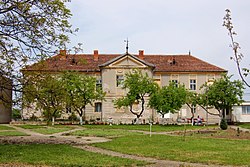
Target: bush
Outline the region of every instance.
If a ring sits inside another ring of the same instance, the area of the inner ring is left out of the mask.
[[[75,113],[73,111],[70,116],[67,118],[71,121],[77,121],[77,117]]]
[[[223,118],[220,123],[220,127],[222,130],[226,130],[228,127],[227,121]]]
[[[21,113],[20,109],[13,108],[12,113],[12,118],[15,120],[21,119]]]

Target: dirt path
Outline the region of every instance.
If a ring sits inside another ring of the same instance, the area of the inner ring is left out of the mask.
[[[78,128],[74,129],[50,135],[46,135],[38,133],[35,132],[28,129],[24,129],[20,127],[18,127],[11,125],[7,125],[14,128],[18,131],[28,134],[30,136],[8,136],[0,137],[0,143],[21,144],[41,143],[42,144],[68,144],[72,145],[77,148],[92,152],[99,153],[112,156],[125,158],[149,162],[152,163],[146,167],[220,167],[221,165],[220,166],[212,165],[207,165],[195,163],[180,162],[176,161],[164,160],[160,160],[153,158],[148,157],[144,157],[133,155],[125,154],[108,150],[91,146],[87,144],[102,142],[106,142],[111,140],[106,138],[100,137],[89,137],[63,136],[63,134],[73,132],[75,131],[85,129],[77,127]],[[169,136],[169,133],[155,132],[152,134],[168,134]],[[8,167],[10,166],[5,166]]]

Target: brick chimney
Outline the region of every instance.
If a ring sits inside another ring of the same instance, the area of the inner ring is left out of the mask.
[[[60,50],[60,55],[65,56],[66,56],[66,50]]]
[[[139,50],[139,54],[138,58],[142,60],[144,60],[144,50]]]
[[[59,55],[60,53],[60,60],[65,60],[66,58],[66,54],[67,54],[66,50],[60,50]]]
[[[98,61],[99,55],[98,54],[98,50],[94,50],[94,61]]]

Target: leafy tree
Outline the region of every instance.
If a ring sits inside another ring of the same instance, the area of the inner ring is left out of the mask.
[[[115,100],[114,103],[116,107],[120,108],[124,106],[129,108],[131,113],[135,115],[136,115],[137,121],[138,123],[138,120],[141,116],[144,111],[145,105],[145,99],[146,97],[150,97],[152,93],[153,93],[158,90],[158,85],[153,81],[154,80],[147,75],[149,74],[142,74],[142,72],[138,70],[132,70],[134,71],[125,74],[125,78],[123,87],[121,88],[128,90],[126,96]],[[133,110],[133,104],[140,104],[141,108],[140,111],[137,111]]]
[[[19,69],[24,67],[27,64],[34,61],[43,59],[48,56],[55,54],[55,49],[66,47],[66,43],[69,42],[69,35],[76,32],[69,23],[68,20],[71,16],[70,10],[66,8],[65,3],[70,2],[70,0],[1,0],[0,3],[0,70],[0,76],[5,76],[13,81],[13,89],[15,92],[22,92],[22,87],[20,80],[23,76],[19,73]],[[4,87],[4,85],[0,85],[0,87]]]
[[[243,91],[244,87],[242,82],[238,80],[230,81],[231,76],[224,75],[219,79],[215,80],[213,84],[211,85],[210,85],[206,83],[201,87],[204,88],[204,94],[200,94],[200,102],[201,106],[210,106],[215,108],[218,112],[217,116],[223,117],[223,112],[227,110],[231,110],[233,105],[237,104],[239,105],[242,101]]]
[[[149,101],[149,105],[152,109],[153,108],[162,115],[162,119],[163,118],[166,113],[174,113],[182,107],[186,102],[187,94],[187,90],[186,90],[184,85],[180,85],[176,86],[176,83],[172,82],[170,82],[168,86],[165,86],[160,89],[152,94]]]
[[[64,89],[62,89],[63,85],[61,79],[51,75],[52,74],[33,74],[28,76],[29,80],[29,82],[25,85],[24,89],[26,93],[24,95],[24,102],[25,106],[34,105],[36,106],[36,109],[41,109],[43,112],[44,117],[49,121],[52,120],[52,125],[54,125],[55,118],[60,116],[61,111],[62,112],[65,101],[64,98],[66,93],[65,93]]]
[[[226,9],[226,14],[223,19],[224,20],[223,25],[228,30],[228,34],[230,38],[231,42],[230,47],[232,48],[233,52],[233,56],[230,58],[235,61],[239,75],[240,75],[240,77],[246,86],[250,87],[250,85],[247,81],[246,78],[249,74],[250,73],[250,69],[245,67],[243,68],[241,67],[241,63],[243,59],[244,56],[240,51],[241,48],[239,43],[235,41],[235,38],[234,38],[237,34],[233,29],[233,25],[231,15],[231,11],[228,9]]]
[[[95,78],[91,76],[80,74],[76,72],[65,72],[62,78],[63,80],[64,89],[66,90],[66,101],[67,105],[71,106],[79,115],[80,119],[80,123],[82,126],[83,122],[82,118],[83,118],[85,122],[86,108],[88,104],[92,105],[96,100],[104,100],[105,93],[99,88],[96,88],[96,78]]]

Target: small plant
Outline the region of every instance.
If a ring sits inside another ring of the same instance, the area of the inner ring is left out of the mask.
[[[226,130],[228,127],[228,125],[225,119],[223,118],[220,123],[220,127],[222,130]]]

